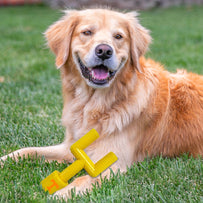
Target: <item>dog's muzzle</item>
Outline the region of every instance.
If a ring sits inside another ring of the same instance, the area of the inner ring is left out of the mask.
[[[80,67],[83,77],[89,80],[91,86],[92,85],[98,87],[103,87],[107,86],[109,82],[115,75],[117,70],[113,70],[110,66],[111,61],[113,57],[113,51],[112,47],[106,44],[100,44],[98,45],[97,45],[92,56],[91,60],[95,61],[96,62],[92,64],[91,67],[87,67],[85,64],[77,54],[77,57],[78,63]],[[109,64],[109,68],[108,66],[107,64]]]
[[[91,68],[86,67],[79,57],[78,58],[78,62],[80,66],[81,71],[83,76],[87,79],[92,83],[96,85],[102,86],[103,85],[107,84],[113,78],[116,73],[116,71],[113,71],[109,70],[109,68],[102,64]]]

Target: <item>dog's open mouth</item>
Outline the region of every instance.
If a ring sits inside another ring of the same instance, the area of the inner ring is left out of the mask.
[[[104,85],[108,83],[115,75],[116,71],[113,71],[113,72],[108,69],[109,68],[103,65],[99,65],[92,68],[89,68],[85,66],[82,62],[78,56],[78,60],[82,74],[86,79],[89,79],[89,81],[97,85]]]

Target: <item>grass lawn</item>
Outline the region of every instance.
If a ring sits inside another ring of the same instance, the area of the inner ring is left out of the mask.
[[[62,142],[65,129],[61,126],[62,98],[61,92],[60,73],[54,67],[54,57],[45,46],[45,41],[42,34],[51,23],[58,19],[61,15],[60,11],[50,9],[46,7],[18,7],[14,8],[0,8],[0,82],[0,93],[0,156],[22,147],[52,145]],[[202,159],[193,159],[185,155],[177,159],[165,159],[158,157],[140,163],[129,168],[126,174],[119,174],[113,175],[110,181],[104,180],[100,188],[95,187],[92,192],[80,197],[73,196],[71,202],[194,202],[203,202],[203,164]],[[151,49],[147,56],[163,63],[168,70],[173,71],[177,68],[186,68],[187,70],[203,74],[203,7],[196,7],[186,8],[182,7],[163,10],[154,10],[141,13],[140,17],[142,24],[149,28],[154,39]],[[67,165],[54,162],[46,163],[42,160],[28,160],[21,160],[17,163],[11,160],[6,161],[5,165],[0,170],[0,202],[54,202],[41,188],[40,181],[55,170],[62,171]]]

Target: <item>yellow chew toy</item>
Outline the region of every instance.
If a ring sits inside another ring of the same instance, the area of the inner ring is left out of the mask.
[[[41,182],[42,188],[46,191],[48,190],[49,194],[52,194],[58,190],[59,190],[68,185],[68,180],[78,173],[78,172],[84,168],[90,176],[95,177],[97,176],[111,165],[118,159],[114,153],[112,152],[109,153],[100,160],[95,164],[94,164],[84,151],[85,148],[96,140],[99,136],[98,132],[94,129],[92,129],[86,134],[71,146],[70,150],[77,160],[74,162],[60,173],[59,171],[55,171],[43,180]]]

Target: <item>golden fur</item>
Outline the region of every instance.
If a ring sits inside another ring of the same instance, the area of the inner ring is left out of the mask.
[[[67,11],[65,16],[50,27],[45,34],[49,46],[56,56],[56,66],[61,70],[64,104],[62,120],[66,130],[65,139],[63,143],[57,146],[24,148],[3,157],[4,161],[8,156],[13,157],[32,155],[37,154],[44,157],[48,160],[54,160],[71,162],[73,158],[69,150],[69,146],[94,127],[99,132],[100,138],[85,150],[90,157],[95,162],[112,150],[119,159],[112,167],[115,172],[119,169],[123,171],[134,162],[141,161],[147,156],[151,157],[161,155],[164,157],[175,157],[185,153],[195,156],[203,156],[203,76],[187,72],[183,70],[176,73],[178,74],[172,74],[167,71],[158,63],[143,57],[151,40],[148,30],[141,26],[136,17],[136,13],[121,13],[106,9],[90,9],[81,11]],[[76,61],[78,56],[83,60],[89,57],[91,50],[98,44],[104,43],[109,45],[113,48],[115,55],[115,64],[124,61],[123,67],[118,70],[115,77],[106,87],[100,88],[89,83],[89,81],[82,76]],[[88,176],[82,176],[69,185],[65,188],[54,194],[61,197],[69,197],[71,188],[76,188],[77,193],[90,189],[95,181],[99,181],[99,178],[92,178]],[[116,39],[117,32],[122,35],[122,39]],[[102,176],[109,176],[109,169]],[[88,33],[89,28],[93,34]]]

